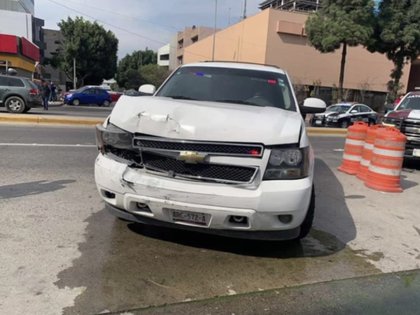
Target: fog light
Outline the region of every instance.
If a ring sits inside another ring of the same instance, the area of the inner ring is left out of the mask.
[[[229,222],[238,225],[248,225],[248,218],[245,216],[230,216],[229,218]]]
[[[292,215],[278,215],[278,218],[281,223],[286,224],[290,223],[292,221],[293,217]]]
[[[107,191],[103,191],[104,196],[109,199],[115,199],[115,194],[111,192]]]
[[[146,203],[143,203],[137,202],[136,205],[138,209],[139,210],[143,212],[147,212],[151,213],[151,211],[149,207]]]

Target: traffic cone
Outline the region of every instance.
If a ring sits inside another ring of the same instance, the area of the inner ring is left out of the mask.
[[[364,145],[362,153],[362,157],[360,163],[359,168],[356,175],[360,179],[364,181],[365,181],[367,177],[368,169],[372,155],[374,147],[374,143],[378,132],[379,132],[386,127],[382,125],[373,125],[368,128]]]
[[[353,125],[348,128],[347,137],[345,143],[342,165],[337,169],[340,171],[351,175],[355,175],[359,168],[368,127],[367,123],[359,121],[354,123]]]
[[[397,129],[393,127],[386,127],[383,131],[378,132],[374,143],[374,147],[365,183],[366,186],[373,189],[385,192],[401,192],[403,191],[400,185],[400,176],[403,163],[406,140],[406,136]]]

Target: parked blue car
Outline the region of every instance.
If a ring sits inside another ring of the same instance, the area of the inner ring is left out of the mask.
[[[111,103],[111,97],[109,93],[105,90],[101,88],[92,86],[86,86],[79,89],[72,91],[65,95],[64,100],[64,104],[73,105],[77,106],[81,104],[96,104],[100,106],[109,106]]]

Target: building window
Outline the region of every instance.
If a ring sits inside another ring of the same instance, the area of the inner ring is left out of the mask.
[[[178,63],[178,65],[182,65],[183,63],[183,56],[179,56],[177,59]]]
[[[165,55],[160,55],[160,59],[161,61],[165,61],[169,60],[169,54],[163,54]]]
[[[184,40],[182,39],[178,41],[178,49],[182,49],[183,48]]]
[[[195,36],[191,38],[193,44],[194,43],[198,41],[198,35]]]

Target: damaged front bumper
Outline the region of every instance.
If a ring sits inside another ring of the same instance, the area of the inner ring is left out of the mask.
[[[140,223],[178,228],[234,237],[254,239],[294,239],[299,235],[300,227],[306,215],[310,200],[312,187],[312,177],[294,180],[282,180],[262,181],[257,187],[250,185],[249,187],[189,180],[185,179],[167,177],[151,173],[143,169],[132,168],[125,164],[100,153],[95,162],[95,178],[99,192],[111,212],[121,218]],[[204,220],[199,222],[180,220],[174,216],[180,214],[198,214]],[[242,222],[238,222],[237,218],[246,218]]]

